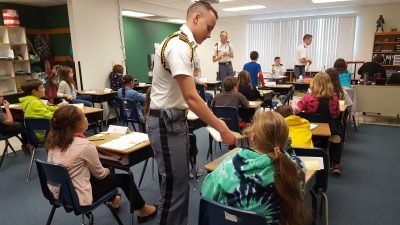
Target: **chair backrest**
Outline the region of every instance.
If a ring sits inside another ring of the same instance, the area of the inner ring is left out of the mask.
[[[42,192],[45,198],[49,200],[50,204],[62,207],[68,212],[74,211],[76,215],[81,213],[81,209],[78,197],[67,170],[63,165],[46,162],[36,159],[36,163]],[[53,192],[50,191],[49,184],[51,188],[57,188],[58,196],[54,196]]]
[[[196,84],[196,89],[201,98],[205,101],[206,101],[205,91],[205,87],[202,85]]]
[[[387,84],[399,84],[400,86],[400,73],[393,73],[390,77],[388,81],[387,80]]]
[[[330,162],[328,153],[324,150],[320,148],[311,148],[293,147],[293,149],[296,155],[299,156],[318,157],[322,157],[323,159],[324,169],[323,171],[319,171],[317,172],[316,183],[315,187],[318,189],[323,190],[321,191],[326,192],[328,185],[328,181],[330,166]]]
[[[201,198],[200,203],[199,216],[198,225],[267,225],[266,217],[256,212],[248,211],[243,210],[224,205],[212,200]]]
[[[272,110],[273,108],[273,99],[274,93],[272,92],[268,92],[264,94],[263,99],[263,105],[262,103],[263,108],[268,107]]]
[[[213,112],[215,116],[224,121],[227,125],[229,129],[236,132],[240,132],[239,119],[238,113],[238,109],[236,107],[220,106],[214,106],[213,108]]]
[[[283,104],[287,104],[289,105],[291,99],[292,101],[295,90],[295,86],[292,86],[292,87],[286,95],[286,97],[283,103]]]
[[[333,119],[330,112],[329,107],[329,99],[320,99],[319,102],[317,111],[314,113],[300,113],[300,115],[299,116],[306,119],[311,122],[322,123],[328,123],[332,121]]]
[[[140,102],[138,101],[125,100],[124,103],[125,110],[127,115],[129,119],[133,120],[135,122],[139,123],[143,123],[144,121],[143,112],[143,108]]]
[[[44,141],[45,136],[46,137],[49,130],[49,119],[45,118],[25,118],[24,120],[25,126],[27,130],[30,143],[35,146],[39,146],[43,145]],[[38,134],[40,134],[40,133],[44,134],[43,139],[38,138]]]

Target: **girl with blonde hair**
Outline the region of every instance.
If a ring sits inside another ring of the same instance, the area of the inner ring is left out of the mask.
[[[288,127],[282,116],[277,113],[270,111],[259,110],[255,113],[253,124],[244,131],[250,142],[250,149],[243,148],[237,153],[228,157],[211,173],[206,177],[201,189],[201,196],[208,198],[229,206],[257,212],[265,216],[268,224],[297,225],[303,225],[308,214],[303,203],[303,193],[301,189],[301,185],[304,180],[304,174],[300,169],[301,166],[300,161],[297,157],[289,155],[285,150],[287,146],[288,138]]]

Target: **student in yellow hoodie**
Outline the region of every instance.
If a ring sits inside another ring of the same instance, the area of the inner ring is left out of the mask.
[[[289,105],[282,105],[278,107],[277,107],[275,111],[283,116],[289,127],[289,137],[290,135],[292,141],[291,145],[294,147],[302,147],[313,148],[312,135],[312,133],[310,129],[310,125],[309,121],[305,119],[295,115],[294,114],[292,107]]]
[[[22,86],[22,90],[27,94],[27,96],[19,98],[19,100],[22,106],[25,118],[44,118],[51,119],[55,110],[59,107],[55,106],[49,106],[44,103],[40,99],[45,96],[45,89],[42,82],[36,79],[26,81]],[[37,138],[40,140],[44,140],[44,134],[40,133],[36,133]]]

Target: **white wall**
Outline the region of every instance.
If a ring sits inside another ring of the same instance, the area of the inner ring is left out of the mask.
[[[101,90],[109,86],[108,75],[112,68],[112,64],[123,63],[123,54],[121,49],[121,45],[119,27],[119,8],[116,1],[110,0],[68,0],[68,6],[69,18],[73,51],[76,68],[78,68],[77,62],[80,61],[82,72],[83,87],[87,90]]]
[[[246,32],[248,20],[257,19],[266,19],[290,17],[297,17],[323,15],[351,13],[357,13],[358,17],[357,19],[356,38],[354,60],[370,61],[372,56],[373,42],[373,38],[376,27],[376,21],[381,13],[384,17],[385,21],[385,31],[389,31],[393,27],[397,27],[400,32],[400,21],[399,17],[400,7],[400,3],[394,3],[390,4],[370,5],[364,6],[326,9],[273,13],[254,16],[229,17],[221,18],[217,21],[217,26],[214,28],[211,39],[204,42],[198,49],[198,54],[201,61],[202,77],[206,77],[210,80],[215,80],[216,74],[218,67],[217,63],[212,63],[212,47],[219,39],[219,31],[226,30],[229,35],[228,40],[235,46],[235,57],[233,61],[233,67],[235,71],[240,71],[245,63],[249,61],[249,53],[246,48],[247,38]]]

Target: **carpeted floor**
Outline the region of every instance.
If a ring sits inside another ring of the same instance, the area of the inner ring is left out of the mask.
[[[343,174],[340,178],[330,176],[328,189],[329,205],[329,225],[395,225],[400,223],[400,196],[398,192],[400,184],[400,165],[397,161],[400,157],[400,129],[396,127],[369,125],[359,125],[358,133],[354,133],[353,129],[349,128],[347,139],[343,155]],[[25,180],[30,157],[19,151],[17,157],[11,156],[7,158],[0,169],[0,225],[6,225],[45,224],[48,215],[51,207],[42,195],[36,169],[33,170],[33,178],[28,184]],[[157,176],[152,179],[151,172],[151,163],[149,163],[140,191],[146,201],[150,203],[157,203],[159,194]],[[190,181],[191,190],[189,212],[189,225],[197,225],[199,197],[199,190],[204,174],[198,181],[194,180]],[[196,131],[199,151],[198,162],[200,169],[205,163],[208,138],[205,128]],[[80,224],[81,218],[74,215],[65,213],[63,209],[58,209],[54,217],[53,224],[58,225]],[[94,213],[97,225],[107,225],[116,224],[111,214],[105,206],[101,206]],[[120,215],[125,224],[129,224],[128,203],[123,195],[123,202]],[[132,168],[137,184],[142,165],[141,164]],[[38,153],[38,158],[45,159],[47,155],[43,149]],[[222,154],[217,148],[217,155]]]

